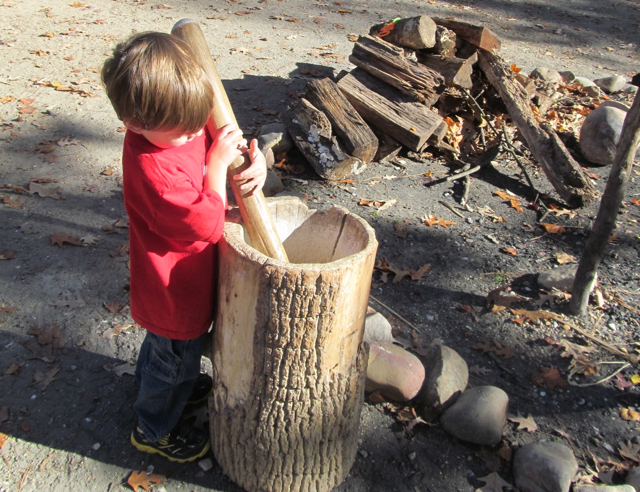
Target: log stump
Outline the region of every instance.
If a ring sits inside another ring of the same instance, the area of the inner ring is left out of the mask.
[[[343,481],[355,460],[359,420],[363,402],[367,355],[362,338],[377,244],[374,231],[364,220],[339,207],[323,211],[310,210],[297,198],[284,197],[269,200],[269,207],[290,263],[269,258],[252,247],[237,209],[229,212],[223,238],[219,243],[219,272],[218,307],[211,358],[213,366],[214,393],[209,402],[212,450],[218,463],[231,479],[249,492],[328,492]]]

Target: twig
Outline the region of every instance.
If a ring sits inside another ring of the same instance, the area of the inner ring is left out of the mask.
[[[486,165],[490,164],[491,161],[488,161],[478,165],[456,174],[451,175],[445,178],[445,181],[450,182],[458,179],[462,177],[465,177],[476,172]]]
[[[619,297],[614,295],[613,298],[619,304],[623,307],[632,312],[635,314],[640,314],[638,310],[634,308]]]
[[[447,202],[443,200],[439,200],[438,202],[446,207],[452,212],[458,216],[462,218],[465,218],[465,216],[453,208],[453,206]]]
[[[463,194],[461,198],[460,203],[463,207],[466,206],[468,199],[470,187],[470,176],[465,176],[463,179]]]
[[[3,453],[1,449],[0,451],[0,454],[7,468],[7,470],[10,476],[12,481],[14,480],[12,471],[11,470],[9,463]]]
[[[368,296],[375,301],[377,303],[390,312],[395,316],[405,323],[414,330],[418,332],[418,329],[404,318],[392,309],[377,299],[372,295]]]
[[[499,133],[487,117],[486,113],[476,100],[471,94],[468,89],[463,89],[463,90],[468,99],[469,99],[480,113],[484,120],[497,136],[499,136]]]
[[[600,313],[600,314],[599,318],[595,322],[590,334],[591,335],[593,336],[599,325],[604,315],[604,313]]]
[[[520,160],[515,151],[515,149],[508,135],[506,128],[506,125],[503,121],[502,125],[502,129],[504,138],[507,144],[508,149],[525,175],[526,178],[529,185],[532,189],[535,189],[531,179],[524,165]]]
[[[563,432],[563,435],[570,445],[575,456],[576,455],[578,454],[575,449],[570,438],[570,437],[566,431],[566,429],[563,424],[555,413],[554,411],[553,414],[557,421],[561,427]]]
[[[32,469],[32,465],[29,465],[26,469],[21,478],[18,490],[18,492],[21,492],[27,477],[27,476]]]
[[[577,369],[571,370],[567,378],[568,383],[573,386],[580,387],[587,387],[594,386],[607,381],[631,365],[627,362],[622,362],[614,361],[608,362],[599,362],[598,365],[603,364],[624,364],[620,368],[610,375],[595,382],[582,384],[572,382],[571,377],[576,373]]]

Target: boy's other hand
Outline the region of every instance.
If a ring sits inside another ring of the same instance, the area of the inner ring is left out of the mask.
[[[240,186],[240,191],[245,192],[251,189],[251,194],[254,195],[263,188],[267,174],[266,160],[263,154],[259,149],[257,140],[253,139],[250,144],[248,151],[251,163],[250,167],[233,177],[235,181],[248,180],[244,184]]]
[[[242,131],[234,124],[230,124],[218,129],[213,138],[213,142],[208,154],[208,163],[213,163],[227,167],[245,151],[247,143],[246,139],[242,138]]]

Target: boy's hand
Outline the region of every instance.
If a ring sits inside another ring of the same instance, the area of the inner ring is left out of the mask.
[[[208,164],[221,165],[226,168],[246,150],[247,141],[242,136],[242,132],[235,124],[230,124],[218,129],[213,138],[213,142],[207,157]]]
[[[241,173],[233,176],[233,179],[237,181],[242,180],[247,180],[247,182],[240,186],[240,191],[245,192],[252,189],[251,194],[255,195],[259,191],[262,189],[266,179],[267,173],[266,161],[264,155],[258,148],[258,143],[256,139],[252,139],[248,152],[251,162],[251,166]]]

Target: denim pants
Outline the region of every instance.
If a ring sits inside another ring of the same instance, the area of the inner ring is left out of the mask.
[[[190,395],[194,383],[200,372],[200,363],[206,340],[207,334],[193,340],[174,340],[148,332],[141,346],[136,367],[136,381],[140,387],[134,409],[138,417],[138,424],[146,439],[156,443],[166,437],[177,424]]]

